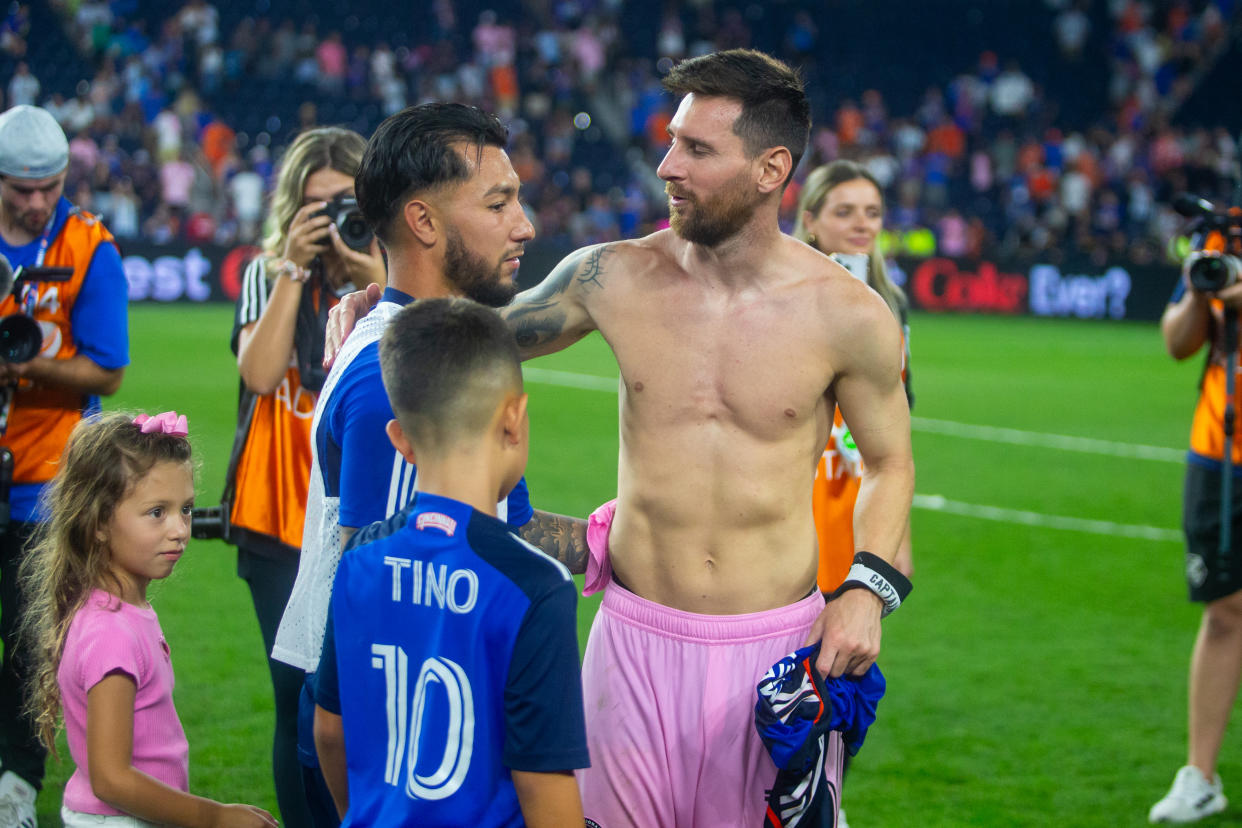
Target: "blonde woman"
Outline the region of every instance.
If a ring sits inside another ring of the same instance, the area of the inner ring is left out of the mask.
[[[304,678],[303,672],[269,658],[275,633],[296,576],[310,473],[312,416],[325,376],[322,366],[323,336],[328,311],[342,293],[385,282],[385,264],[376,241],[341,232],[334,217],[350,210],[355,178],[366,140],[348,129],[325,127],[302,132],[285,153],[272,199],[262,251],[245,270],[232,340],[243,388],[227,498],[231,540],[238,545],[238,574],[248,583],[263,637],[275,696],[276,718],[273,759],[277,796],[285,826],[312,825],[296,746],[298,697]]]
[[[903,291],[891,281],[877,241],[883,226],[884,203],[881,188],[873,175],[858,163],[839,160],[815,169],[807,178],[801,190],[794,236],[844,264],[855,276],[862,279],[884,299],[903,328],[907,351],[903,374],[908,401],[912,408],[914,399],[909,370],[908,302]],[[832,434],[816,473],[814,488],[814,511],[820,547],[819,584],[821,591],[831,592],[844,580],[854,556],[852,514],[860,483],[859,455],[838,410],[834,416]],[[908,527],[894,564],[907,576],[913,571]]]

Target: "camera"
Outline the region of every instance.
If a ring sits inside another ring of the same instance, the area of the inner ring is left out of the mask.
[[[1242,274],[1242,209],[1231,207],[1222,212],[1217,212],[1211,202],[1190,194],[1179,194],[1172,201],[1173,209],[1181,215],[1193,219],[1192,229],[1195,234],[1193,249],[1199,254],[1187,267],[1187,277],[1192,287],[1201,292],[1214,293],[1237,282]]]
[[[7,363],[22,363],[30,361],[41,351],[43,340],[43,333],[37,322],[25,313],[17,312],[0,319],[0,360]]]
[[[1202,292],[1216,292],[1237,282],[1242,272],[1242,259],[1232,255],[1204,255],[1192,262],[1188,270],[1188,278],[1194,288]]]
[[[192,511],[191,534],[193,538],[203,540],[220,539],[229,540],[230,528],[227,508],[223,505],[209,507],[196,507]]]
[[[342,241],[350,248],[359,251],[367,251],[371,246],[373,235],[358,206],[356,198],[339,193],[317,214],[329,217],[338,229]]]
[[[43,333],[38,323],[31,316],[19,310],[0,318],[0,361],[8,363],[26,363],[39,354],[43,343]],[[37,281],[64,281],[72,276],[72,269],[44,267],[31,268],[19,267],[15,272],[6,257],[0,256],[0,301],[10,296],[22,280]]]

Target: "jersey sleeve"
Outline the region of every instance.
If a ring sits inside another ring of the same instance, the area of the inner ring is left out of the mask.
[[[79,351],[101,367],[110,370],[123,367],[129,363],[128,340],[128,286],[119,251],[113,242],[101,242],[97,247],[70,314],[70,323],[73,339]]]
[[[341,715],[341,708],[334,622],[333,601],[329,606],[320,661],[316,672],[311,674],[308,680],[315,704],[336,715]]]
[[[576,594],[573,580],[566,580],[556,586],[528,608],[515,642],[504,693],[505,717],[505,735],[502,760],[509,769],[532,772],[557,772],[589,766],[585,732],[582,692],[576,633]]]
[[[533,509],[526,480],[523,475],[515,486],[506,499],[507,509],[504,521],[511,527],[520,528],[530,521],[533,516]]]
[[[393,415],[382,382],[378,358],[364,360],[358,357],[332,395],[340,400],[332,413],[331,433],[334,441],[340,448],[339,491],[326,493],[340,498],[339,524],[346,527],[360,528],[382,519],[404,506],[408,496],[401,498],[400,492],[411,485],[404,461],[390,443],[384,428]],[[378,344],[367,347],[378,349]]]
[[[234,325],[230,341],[231,350],[236,355],[238,351],[240,333],[243,328],[259,319],[266,308],[270,287],[267,277],[266,266],[267,259],[263,256],[256,256],[248,264],[243,274],[241,288],[236,304]]]

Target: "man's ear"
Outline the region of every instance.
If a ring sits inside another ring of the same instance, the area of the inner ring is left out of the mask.
[[[392,418],[386,425],[386,432],[392,445],[403,457],[409,463],[416,464],[415,453],[413,446],[404,432],[398,420]]]
[[[434,246],[440,234],[440,223],[429,203],[420,199],[414,199],[405,204],[402,213],[402,218],[407,228],[414,237],[426,247]]]
[[[777,146],[764,151],[759,158],[759,176],[756,185],[761,193],[766,194],[779,189],[785,184],[793,168],[792,157],[788,149],[782,146]]]
[[[501,418],[501,423],[503,430],[505,445],[510,446],[518,445],[526,439],[527,431],[524,426],[526,420],[528,396],[525,392],[509,398],[505,403]]]

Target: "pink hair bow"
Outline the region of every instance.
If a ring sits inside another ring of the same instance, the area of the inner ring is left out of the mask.
[[[153,416],[141,414],[133,420],[134,424],[140,426],[141,432],[145,434],[158,433],[179,437],[188,437],[188,427],[187,418],[183,415],[179,415],[174,411],[167,411]]]

